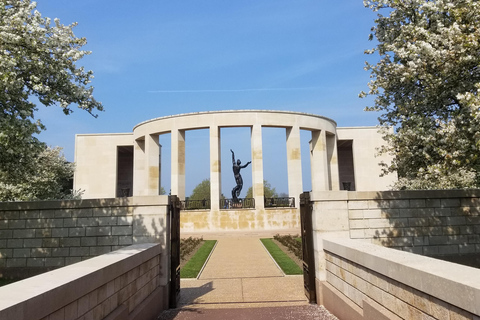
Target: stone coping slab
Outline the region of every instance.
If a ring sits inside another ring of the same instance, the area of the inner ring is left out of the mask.
[[[16,210],[59,209],[72,209],[93,208],[109,206],[121,207],[132,206],[149,206],[168,205],[168,196],[136,196],[134,197],[111,198],[97,199],[67,200],[34,201],[14,202],[0,202],[0,211]]]
[[[346,238],[327,238],[323,239],[324,250],[335,254],[365,267],[378,273],[414,288],[474,314],[480,315],[480,269],[465,266],[403,251],[387,248],[362,240],[354,240]]]
[[[20,310],[15,311],[14,309],[40,309],[42,314],[48,315],[94,290],[106,283],[113,280],[123,274],[160,254],[162,245],[151,243],[134,245],[55,270],[1,287],[0,288],[0,319],[5,311],[9,314],[24,313]]]
[[[471,189],[467,190],[417,190],[395,191],[323,191],[311,192],[311,201],[338,201],[361,200],[387,200],[410,199],[434,199],[457,198],[472,198],[480,197],[480,189]]]

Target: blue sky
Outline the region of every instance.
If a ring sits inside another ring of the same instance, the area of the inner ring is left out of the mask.
[[[362,111],[371,100],[358,98],[359,91],[368,89],[369,73],[362,68],[367,57],[363,52],[375,45],[367,39],[376,16],[360,0],[324,1],[313,0],[177,1],[150,0],[138,1],[84,0],[37,0],[37,9],[45,16],[59,19],[64,24],[79,23],[74,29],[76,36],[88,38],[86,49],[93,53],[77,63],[94,71],[94,95],[106,108],[96,119],[79,109],[69,116],[63,115],[60,108],[40,106],[37,115],[48,128],[39,138],[53,146],[62,146],[68,160],[73,161],[75,133],[92,133],[131,132],[135,125],[148,119],[180,113],[221,110],[260,109],[297,111],[321,115],[334,119],[339,126],[373,126],[377,124],[377,114]],[[284,138],[282,131],[264,130],[264,156],[265,178],[280,192],[286,192],[286,162],[284,158]],[[208,132],[187,133],[187,195],[197,183],[208,176]],[[249,133],[241,128],[236,131],[222,130],[222,191],[228,195],[234,184],[231,172],[230,147],[245,162],[250,160]],[[244,170],[244,193],[251,184],[251,172]],[[302,134],[302,153],[308,149],[308,134]],[[163,136],[164,154],[168,157],[169,139]],[[304,176],[310,175],[307,162],[304,166]],[[168,190],[169,182],[162,179],[162,183]],[[309,190],[309,181],[305,182],[304,190]]]

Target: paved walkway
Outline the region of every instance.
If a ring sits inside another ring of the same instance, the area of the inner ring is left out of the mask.
[[[304,293],[303,284],[303,276],[285,276],[263,246],[258,237],[227,237],[218,239],[217,244],[204,269],[197,280],[181,279],[179,309],[165,311],[160,318],[180,320],[189,319],[328,319],[333,319],[323,307],[314,305],[309,305]]]
[[[246,305],[279,304],[286,304],[295,305],[307,303],[303,288],[303,276],[285,276],[268,253],[258,238],[238,237],[240,238],[225,238],[219,239],[213,252],[198,280],[181,280],[180,306],[191,306],[208,308],[241,307]]]

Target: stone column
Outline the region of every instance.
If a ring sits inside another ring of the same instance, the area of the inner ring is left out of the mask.
[[[220,127],[213,125],[210,128],[210,188],[211,210],[214,211],[218,211],[220,207],[219,203],[220,199],[221,189],[221,156],[220,133]]]
[[[301,159],[301,152],[300,148],[301,144],[300,139],[300,130],[298,126],[286,128],[286,137],[287,159],[288,185],[288,189],[289,197],[295,197],[295,206],[299,208],[299,197],[303,190],[302,174]]]
[[[159,135],[146,135],[145,140],[145,157],[146,163],[145,168],[146,178],[145,191],[144,195],[159,195],[160,188],[159,183],[159,176],[160,172],[159,163],[160,150],[159,141]]]
[[[338,157],[337,146],[336,135],[327,133],[326,135],[327,155],[329,171],[329,190],[333,190],[336,191],[340,190],[339,174]]]
[[[263,160],[262,137],[262,129],[261,125],[254,125],[251,129],[251,139],[252,161],[252,182],[253,196],[255,200],[255,205],[256,209],[264,209],[264,205],[263,166]]]
[[[145,176],[145,162],[146,164],[145,157],[146,159],[145,152],[145,140],[134,140],[134,161],[133,184],[133,196],[140,196],[145,195],[144,193],[145,189],[144,189],[146,177]]]
[[[329,172],[327,156],[326,139],[326,134],[325,130],[316,130],[312,132],[312,139],[310,144],[311,152],[311,168],[312,190],[313,192],[320,191],[324,191],[329,190],[329,183],[328,172]]]
[[[173,129],[171,133],[171,195],[177,195],[181,200],[185,200],[185,130]]]

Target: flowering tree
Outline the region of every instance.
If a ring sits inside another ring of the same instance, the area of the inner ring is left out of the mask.
[[[36,160],[45,149],[45,145],[33,136],[45,129],[40,120],[33,119],[36,109],[35,100],[46,106],[59,105],[67,115],[72,112],[70,105],[74,104],[92,114],[103,109],[101,104],[92,97],[93,87],[88,86],[93,76],[91,71],[85,71],[83,67],[76,67],[75,62],[91,52],[80,50],[87,43],[85,38],[76,38],[71,29],[76,25],[64,26],[56,19],[52,23],[51,19],[42,17],[35,9],[36,5],[28,0],[0,0],[0,168],[0,181],[6,185],[22,184],[26,173],[35,171]]]
[[[374,65],[367,63],[366,69],[370,71],[372,80],[367,93],[363,92],[359,96],[376,95],[374,105],[365,110],[382,112],[379,120],[387,144],[380,149],[380,153],[390,153],[395,157],[391,164],[384,164],[384,173],[398,171],[399,180],[394,187],[412,189],[435,189],[468,188],[480,186],[480,114],[480,2],[473,0],[365,0],[364,5],[379,13],[370,36],[371,41],[375,36],[379,43],[374,49],[365,51],[369,54],[378,53],[381,59]]]
[[[74,164],[67,162],[59,147],[54,148],[46,147],[36,157],[35,161],[36,165],[23,172],[22,177],[11,183],[4,180],[0,180],[0,201],[15,201],[34,200],[57,199],[72,199],[79,198],[82,192],[76,192],[70,189],[68,185],[69,181],[73,178],[74,168]]]

